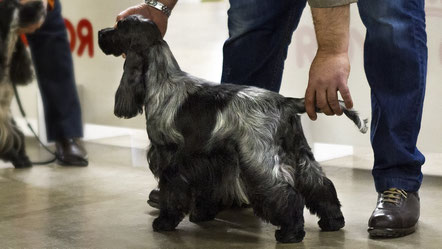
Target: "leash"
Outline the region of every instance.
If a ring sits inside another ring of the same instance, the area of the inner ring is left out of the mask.
[[[46,165],[54,162],[58,159],[60,160],[57,155],[57,154],[50,150],[41,140],[37,134],[32,127],[27,118],[27,116],[25,112],[15,84],[12,84],[16,99],[20,112],[26,123],[29,129],[33,134],[35,138],[44,149],[50,154],[54,156],[54,158],[46,161],[38,162],[31,162],[33,166],[34,165]]]

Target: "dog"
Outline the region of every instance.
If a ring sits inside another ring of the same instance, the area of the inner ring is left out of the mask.
[[[323,231],[336,231],[346,225],[334,185],[325,175],[315,159],[303,133],[299,114],[305,113],[304,99],[287,98],[277,93],[254,87],[229,84],[215,84],[192,76],[182,71],[156,26],[152,21],[134,14],[118,22],[115,28],[99,30],[99,46],[105,54],[117,56],[126,55],[123,75],[115,97],[114,113],[117,117],[130,118],[145,112],[147,133],[151,143],[147,155],[150,169],[159,182],[160,192],[160,213],[153,223],[154,231],[173,231],[188,213],[191,223],[213,220],[219,211],[234,204],[250,204],[258,217],[280,228],[275,232],[276,240],[283,243],[301,242],[305,236],[303,212],[304,205],[320,218],[318,224]],[[349,110],[341,103],[344,112],[359,128],[364,134],[367,130],[367,120],[361,120],[355,111]]]
[[[11,114],[10,107],[14,94],[13,85],[25,85],[32,81],[33,76],[32,63],[24,44],[17,33],[20,28],[25,28],[33,24],[40,22],[46,15],[46,10],[42,0],[29,1],[21,5],[19,0],[0,0],[0,159],[7,162],[11,162],[15,168],[24,168],[32,165],[25,151],[24,135],[18,127]]]

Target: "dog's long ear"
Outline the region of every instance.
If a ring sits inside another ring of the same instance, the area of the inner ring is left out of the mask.
[[[144,62],[143,57],[134,52],[131,51],[127,53],[124,68],[124,72],[118,89],[116,93],[115,98],[114,114],[118,117],[131,118],[139,114],[143,114],[143,107],[146,94],[145,82],[144,67]]]
[[[0,82],[1,82],[4,76],[4,70],[6,67],[6,45],[3,40],[2,38],[1,29],[0,30]]]
[[[10,79],[13,84],[22,85],[26,84],[32,81],[33,75],[32,65],[30,57],[28,52],[23,43],[21,39],[19,39],[16,44],[15,51],[11,59],[10,70]]]

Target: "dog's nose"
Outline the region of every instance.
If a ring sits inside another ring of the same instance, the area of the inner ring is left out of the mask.
[[[105,31],[104,30],[100,30],[98,33],[98,37],[99,41],[103,40],[105,35]]]

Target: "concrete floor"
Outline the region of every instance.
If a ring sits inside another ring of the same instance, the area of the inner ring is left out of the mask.
[[[442,185],[442,177],[426,177],[421,190],[422,208],[421,218],[417,232],[405,238],[377,240],[369,239],[366,231],[368,218],[375,205],[376,200],[370,171],[335,167],[353,160],[351,156],[324,162],[323,166],[328,175],[334,182],[343,206],[343,211],[346,218],[346,228],[337,232],[321,232],[316,224],[317,218],[305,212],[305,228],[307,235],[302,243],[287,245],[277,244],[274,239],[274,227],[261,221],[254,216],[250,209],[230,210],[220,213],[216,220],[198,225],[189,222],[187,218],[179,225],[177,231],[166,233],[154,233],[150,225],[159,212],[146,205],[146,199],[150,190],[155,187],[156,183],[146,166],[132,166],[132,155],[145,151],[105,145],[90,142],[86,144],[90,154],[90,166],[86,168],[68,168],[55,165],[38,166],[25,170],[15,170],[8,164],[0,164],[0,248],[255,248],[434,248],[442,248],[442,217],[440,213],[442,202],[438,195]],[[47,157],[34,143],[30,143],[28,151],[34,160]]]

